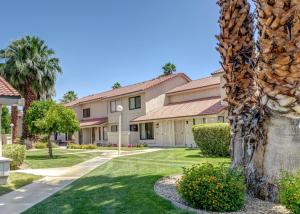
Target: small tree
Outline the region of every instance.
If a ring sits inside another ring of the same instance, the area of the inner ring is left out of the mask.
[[[68,103],[73,101],[77,99],[78,98],[76,93],[74,93],[76,92],[72,90],[67,92],[66,92],[60,100],[62,103]]]
[[[173,64],[169,62],[170,63],[167,63],[162,67],[163,71],[163,76],[166,76],[172,74],[176,71],[176,66]]]
[[[59,105],[52,101],[35,101],[28,111],[28,114],[26,118],[26,122],[29,128],[33,133],[40,134],[47,134],[48,147],[49,151],[49,158],[53,158],[52,144],[50,140],[51,134],[55,132],[68,133],[73,133],[79,129],[79,123],[77,119],[74,111],[63,106]]]
[[[116,89],[121,87],[121,84],[119,82],[115,82],[112,87],[112,89]]]

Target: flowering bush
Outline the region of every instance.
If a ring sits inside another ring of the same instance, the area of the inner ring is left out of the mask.
[[[279,183],[279,198],[281,203],[283,204],[295,214],[299,214],[300,212],[300,172],[293,174],[289,174],[287,173],[283,175]]]
[[[195,165],[191,168],[184,168],[182,177],[177,183],[177,189],[181,195],[187,202],[190,205],[195,208],[205,209],[205,210],[221,212],[228,212],[237,211],[241,209],[244,205],[245,201],[245,196],[246,186],[244,180],[244,176],[240,172],[231,170],[223,165],[219,166],[214,166],[211,164],[207,163],[200,165]]]

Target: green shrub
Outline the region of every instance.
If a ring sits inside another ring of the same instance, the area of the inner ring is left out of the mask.
[[[202,124],[193,126],[193,133],[195,142],[197,145],[201,150],[204,155],[210,155],[224,157],[229,156],[230,136],[230,128],[229,124],[225,123],[212,123],[210,124]]]
[[[93,144],[85,144],[83,145],[71,143],[69,144],[68,144],[67,148],[70,149],[97,149],[97,146]]]
[[[47,144],[45,143],[35,143],[33,146],[34,148],[39,149],[46,149],[47,148]]]
[[[3,146],[3,156],[9,158],[13,160],[10,163],[10,168],[13,169],[18,169],[19,166],[21,166],[25,159],[26,152],[26,148],[24,145],[16,144],[9,144]]]
[[[218,166],[214,166],[211,164],[206,163],[201,165],[195,165],[191,168],[184,168],[182,177],[177,183],[177,189],[182,197],[186,200],[189,205],[193,207],[211,211],[224,212],[228,212],[237,211],[241,209],[244,205],[245,201],[246,189],[245,181],[244,177],[241,172],[231,170],[223,165]]]
[[[300,214],[300,172],[293,174],[289,174],[287,173],[283,175],[279,182],[279,201],[289,209],[295,214]]]

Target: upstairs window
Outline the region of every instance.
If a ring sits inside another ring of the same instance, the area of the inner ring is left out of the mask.
[[[90,117],[90,108],[85,108],[87,109],[83,109],[83,118],[87,118]]]
[[[114,100],[110,102],[110,111],[111,113],[116,112],[117,105],[117,101],[115,100]]]
[[[130,127],[130,131],[134,132],[138,132],[138,125],[136,124],[131,124]]]
[[[140,109],[141,107],[141,96],[137,96],[135,97],[130,97],[129,100],[129,110]]]

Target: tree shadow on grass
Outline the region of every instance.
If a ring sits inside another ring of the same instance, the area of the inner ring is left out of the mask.
[[[70,185],[66,188],[28,210],[25,213],[88,213],[156,213],[188,213],[174,207],[171,203],[157,196],[154,190],[154,184],[163,175],[152,175],[140,176],[136,175],[120,176],[109,176],[99,175],[97,176],[89,176],[83,177]]]
[[[34,155],[30,156],[32,155],[27,155],[26,158],[26,160],[45,160],[60,159],[64,159],[69,157],[62,155],[54,155],[53,158],[51,158],[47,155]]]

